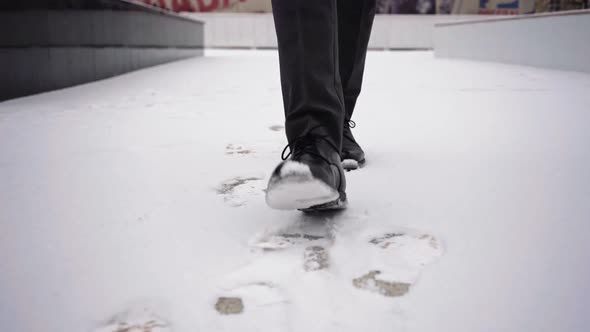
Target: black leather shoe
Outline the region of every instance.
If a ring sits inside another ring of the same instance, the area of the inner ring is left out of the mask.
[[[365,153],[356,141],[350,129],[357,125],[352,121],[348,121],[344,127],[341,156],[343,168],[348,171],[356,169],[363,166],[365,162]]]
[[[283,160],[276,168],[271,176],[266,193],[266,202],[271,208],[285,210],[298,209],[304,211],[318,211],[346,208],[346,183],[338,150],[327,140],[320,136],[307,136],[297,139],[288,145],[283,152]],[[284,156],[286,149],[291,148],[292,153]]]

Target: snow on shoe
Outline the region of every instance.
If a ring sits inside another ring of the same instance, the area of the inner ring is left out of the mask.
[[[340,194],[335,190],[321,180],[314,178],[308,165],[294,161],[285,161],[278,174],[275,174],[270,180],[266,194],[266,202],[272,208],[283,210],[304,209],[338,200]]]
[[[357,169],[360,167],[359,162],[353,159],[345,159],[343,160],[342,161],[342,165],[343,169],[348,171]]]

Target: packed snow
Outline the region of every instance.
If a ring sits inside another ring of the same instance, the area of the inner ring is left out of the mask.
[[[335,331],[453,331],[587,331],[590,324],[590,118],[590,74],[494,64],[435,59],[430,52],[369,52],[364,85],[355,116],[355,136],[368,154],[366,167],[347,173],[349,208],[340,214],[317,216],[269,209],[263,200],[266,184],[286,144],[276,51],[208,51],[206,56],[165,65],[82,86],[0,103],[0,331],[177,331]]]

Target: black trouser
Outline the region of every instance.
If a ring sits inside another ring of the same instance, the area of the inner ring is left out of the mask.
[[[278,43],[282,91],[286,120],[286,132],[289,143],[313,129],[313,134],[326,135],[330,142],[340,150],[344,123],[351,118],[361,87],[366,53],[373,20],[375,14],[376,0],[272,0],[273,11]]]

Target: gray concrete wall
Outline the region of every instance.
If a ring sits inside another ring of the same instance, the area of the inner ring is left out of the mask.
[[[457,23],[436,24],[434,35],[435,56],[445,58],[459,58],[517,64],[557,69],[590,72],[590,10],[568,12],[523,16],[506,19],[491,19]]]
[[[202,55],[202,49],[107,47],[37,47],[33,48],[0,48],[0,61],[2,65],[0,72],[0,100],[4,100],[72,86],[115,76],[139,69],[195,56]]]
[[[0,12],[0,100],[8,99],[61,88],[106,78],[142,68],[203,54],[204,38],[204,27],[202,23],[194,20],[145,8],[138,10],[45,10],[41,9],[25,10],[7,10]]]

